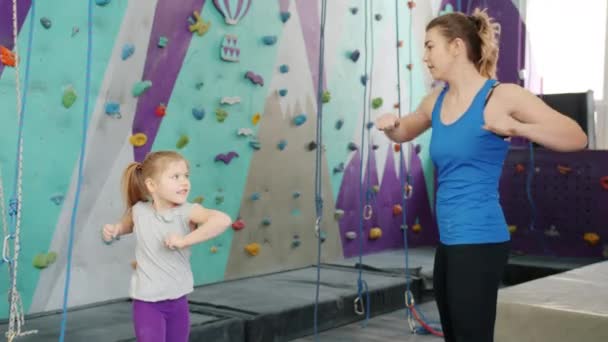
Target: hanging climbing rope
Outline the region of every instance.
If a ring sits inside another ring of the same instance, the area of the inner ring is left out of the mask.
[[[90,92],[93,36],[92,37],[93,23],[93,0],[88,0],[87,33],[87,57],[86,62],[85,85],[84,107],[83,114],[81,146],[78,165],[78,170],[74,202],[71,215],[68,244],[66,268],[66,275],[64,289],[61,326],[60,335],[60,342],[64,341],[67,322],[67,315],[69,288],[71,275],[72,255],[74,240],[74,234],[79,204],[81,188],[83,179],[84,164],[88,129],[89,123],[89,102]]]
[[[317,103],[316,147],[315,182],[315,208],[316,212],[315,229],[315,234],[317,238],[317,245],[316,286],[314,310],[314,318],[313,327],[315,339],[318,342],[318,309],[320,285],[321,252],[322,244],[325,238],[324,232],[321,229],[323,210],[322,185],[322,174],[323,142],[322,136],[323,130],[323,104],[322,100],[323,94],[324,68],[325,26],[326,22],[327,4],[326,0],[322,0],[320,31],[319,48],[318,76],[317,91]]]
[[[8,341],[12,341],[16,337],[32,334],[38,332],[34,330],[22,332],[22,327],[25,323],[23,304],[17,286],[18,264],[20,249],[22,187],[23,165],[23,134],[25,106],[27,97],[27,87],[29,83],[29,70],[34,23],[35,9],[35,1],[32,1],[30,13],[31,17],[29,29],[28,43],[23,97],[22,97],[20,77],[20,56],[18,48],[18,14],[17,0],[12,0],[13,50],[16,62],[14,66],[15,70],[16,107],[18,128],[15,178],[13,195],[9,203],[9,212],[11,223],[10,228],[6,228],[6,213],[4,205],[4,188],[0,187],[2,206],[2,216],[4,231],[3,257],[2,262],[8,264],[10,285],[9,296],[9,328],[6,334]],[[13,248],[11,253],[9,240],[13,240]],[[0,183],[4,182],[0,175]]]
[[[402,193],[401,199],[402,213],[402,223],[404,244],[405,266],[406,288],[404,295],[406,309],[406,316],[411,333],[430,333],[434,335],[442,337],[443,335],[440,329],[435,328],[428,324],[424,316],[415,305],[414,297],[411,291],[411,280],[409,268],[409,254],[407,234],[408,229],[407,224],[407,212],[406,205],[412,194],[411,178],[412,178],[411,172],[412,158],[413,153],[411,144],[408,144],[406,157],[402,148],[399,149],[400,159],[399,166],[400,186]],[[413,14],[414,2],[408,3],[409,11],[409,42],[408,46],[409,58],[408,67],[409,71],[409,112],[413,112],[413,76],[412,71],[413,67],[413,51],[412,47],[413,35]],[[399,49],[401,44],[400,41],[399,16],[399,0],[395,0],[396,30],[396,52],[397,64],[398,114],[400,118],[403,116],[402,110],[401,91],[401,65]],[[416,321],[423,328],[421,329],[416,328]],[[406,171],[404,173],[405,159],[407,163]]]

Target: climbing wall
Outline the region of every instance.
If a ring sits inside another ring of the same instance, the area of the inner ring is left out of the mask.
[[[230,2],[207,0],[93,0],[92,45],[88,52],[87,1],[65,0],[60,6],[48,1],[18,1],[18,37],[20,78],[25,106],[23,125],[23,197],[18,286],[26,311],[37,312],[61,308],[69,269],[69,307],[126,296],[132,268],[134,240],[129,235],[109,246],[100,242],[101,225],[118,220],[124,209],[120,191],[120,178],[125,166],[155,150],[178,150],[191,162],[192,201],[228,213],[236,223],[221,236],[193,247],[192,263],[196,285],[313,264],[316,260],[314,171],[317,161],[321,167],[323,207],[323,260],[402,248],[404,227],[410,246],[434,244],[438,238],[432,217],[433,173],[428,154],[428,133],[411,145],[395,146],[367,123],[400,106],[404,115],[416,107],[431,83],[420,59],[425,24],[438,12],[440,1],[418,3],[399,1],[397,12],[393,1],[375,1],[367,10],[363,0],[328,1],[322,88],[322,146],[316,146],[319,67],[320,1],[270,0],[235,0]],[[12,42],[12,1],[0,0],[0,43],[3,62],[0,66],[0,100],[6,115],[0,116],[0,167],[9,223],[14,210],[16,150],[18,133],[15,83],[16,69],[10,65]],[[399,172],[408,171],[413,192],[403,205]],[[361,223],[360,194],[369,201],[371,217]],[[7,293],[9,280],[6,272],[0,272],[0,292]],[[397,148],[414,152],[402,163]],[[398,50],[395,22],[398,14],[400,23]],[[90,75],[90,93],[85,92],[85,75]],[[85,158],[79,160],[81,144],[85,144]],[[5,301],[0,301],[0,312],[8,312]],[[68,259],[69,240],[73,242],[72,257]],[[88,126],[83,130],[83,119],[88,118]],[[92,60],[87,71],[87,56]]]
[[[575,257],[608,258],[608,214],[604,206],[608,201],[608,151],[588,151],[572,153],[558,153],[536,148],[531,155],[529,150],[525,148],[511,151],[505,164],[500,185],[501,201],[507,221],[512,232],[512,249],[518,253],[559,257]]]

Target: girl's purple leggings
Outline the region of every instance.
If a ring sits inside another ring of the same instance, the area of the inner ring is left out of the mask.
[[[149,302],[137,300],[133,300],[133,318],[136,337],[138,342],[187,342],[189,338],[190,323],[187,297],[184,296],[177,299],[154,302]]]

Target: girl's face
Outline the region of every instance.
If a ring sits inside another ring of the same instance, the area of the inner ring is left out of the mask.
[[[171,207],[185,203],[187,199],[190,190],[189,169],[187,163],[183,160],[173,161],[167,163],[165,168],[162,172],[151,179],[147,182],[148,188],[155,202],[156,202],[163,207]]]

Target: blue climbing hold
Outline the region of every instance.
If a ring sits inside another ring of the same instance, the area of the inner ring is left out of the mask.
[[[105,105],[105,110],[106,114],[111,115],[111,116],[120,114],[120,106],[118,103],[112,102],[107,102]]]
[[[358,147],[355,143],[351,142],[348,145],[348,149],[352,151],[356,151],[358,148]]]
[[[357,62],[360,56],[360,52],[359,50],[355,50],[350,54],[350,58],[353,62]]]
[[[280,141],[277,146],[280,151],[281,149],[281,151],[285,149],[287,145],[287,141],[283,139],[283,140]]]
[[[333,168],[333,172],[334,174],[343,172],[344,170],[344,164],[342,161],[341,163]]]
[[[270,226],[271,224],[271,219],[267,217],[262,220],[262,224],[265,226]]]
[[[368,122],[366,125],[367,129],[370,129],[374,127],[374,123],[372,122]]]
[[[301,195],[301,193],[297,191],[296,190],[293,194],[293,198],[296,199],[300,197]]]
[[[110,0],[96,0],[96,3],[97,5],[102,7],[107,5],[112,1]]]
[[[280,69],[280,72],[284,74],[289,72],[289,66],[285,64],[283,64],[282,66],[281,64],[279,71]]]
[[[201,108],[193,108],[192,110],[192,114],[195,119],[198,120],[202,120],[205,116],[205,110]]]
[[[280,89],[278,92],[281,97],[282,97],[286,96],[288,92],[287,89]]]
[[[362,84],[362,85],[366,85],[368,79],[367,75],[362,75],[360,79],[360,80]]]
[[[274,45],[277,41],[277,37],[275,36],[264,36],[263,39],[264,44],[270,46],[270,45]]]
[[[256,192],[251,195],[251,199],[252,201],[256,201],[260,199],[261,198],[261,194],[258,192]]]
[[[290,19],[291,13],[287,11],[285,11],[280,13],[281,20],[284,24],[285,23]]]
[[[336,130],[340,130],[342,127],[344,123],[344,120],[342,119],[338,119],[336,122],[335,126]]]
[[[249,145],[250,147],[255,150],[259,150],[261,149],[261,145],[259,141],[255,140],[251,141],[250,140]]]
[[[123,46],[122,53],[121,58],[122,56],[122,60],[125,60],[132,56],[135,50],[135,46],[132,44],[128,43]]]
[[[305,114],[300,114],[294,118],[293,122],[296,126],[300,126],[304,124],[306,122],[307,118]]]

